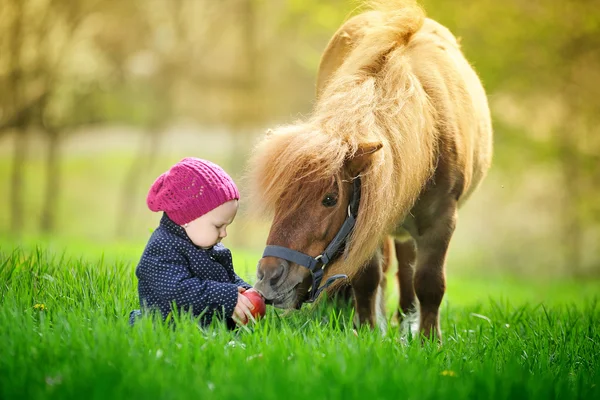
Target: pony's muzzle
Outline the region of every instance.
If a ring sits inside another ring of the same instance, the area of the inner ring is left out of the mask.
[[[290,267],[288,261],[274,257],[264,257],[259,263],[257,267],[257,282],[254,287],[264,296],[266,300],[271,300],[277,296],[277,292],[276,289],[281,286],[282,282],[284,282],[288,274]]]

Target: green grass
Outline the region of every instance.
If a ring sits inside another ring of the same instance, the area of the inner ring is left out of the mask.
[[[551,283],[546,288],[567,293],[553,302],[541,304],[527,297],[526,284],[503,280],[495,283],[496,291],[485,289],[484,280],[470,281],[466,278],[450,282],[442,319],[444,346],[427,343],[422,345],[392,326],[385,335],[361,329],[356,336],[351,328],[352,310],[337,311],[331,307],[303,308],[300,312],[285,313],[269,308],[267,317],[252,328],[229,332],[217,324],[208,329],[199,329],[194,322],[183,318],[173,330],[147,318],[131,329],[127,324],[127,315],[137,304],[133,258],[137,251],[124,249],[124,258],[116,251],[102,260],[95,256],[79,257],[67,252],[25,246],[25,251],[2,246],[0,250],[0,398],[110,398],[217,399],[242,397],[261,399],[330,398],[359,399],[401,398],[425,399],[454,398],[498,399],[529,398],[600,398],[600,308],[593,297],[594,284],[583,285]],[[588,295],[576,290],[587,286]]]

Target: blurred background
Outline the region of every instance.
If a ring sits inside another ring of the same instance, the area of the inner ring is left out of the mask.
[[[247,194],[244,169],[253,145],[266,129],[309,114],[314,103],[316,74],[320,56],[332,34],[347,18],[358,12],[359,1],[339,0],[0,0],[0,242],[10,246],[21,243],[60,243],[68,247],[87,249],[122,248],[139,255],[160,217],[145,207],[146,192],[156,177],[184,156],[207,158],[225,167]],[[467,0],[463,1],[421,0],[428,15],[450,28],[459,39],[466,55],[479,74],[489,95],[495,130],[494,163],[486,181],[462,210],[449,255],[449,275],[569,278],[600,278],[600,6],[597,0]],[[257,259],[266,239],[270,222],[251,216],[252,205],[244,202],[226,244]]]

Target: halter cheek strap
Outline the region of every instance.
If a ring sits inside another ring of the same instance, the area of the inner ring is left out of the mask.
[[[360,178],[356,177],[353,182],[353,190],[348,208],[348,214],[343,224],[337,234],[322,253],[318,257],[313,257],[301,252],[280,246],[267,245],[263,253],[263,257],[277,257],[305,267],[311,272],[312,278],[312,284],[308,300],[305,302],[313,302],[319,296],[321,292],[332,284],[336,279],[347,278],[347,275],[341,274],[337,274],[328,278],[324,285],[320,287],[325,267],[339,256],[343,249],[348,237],[352,232],[356,223],[357,214],[360,202],[361,188]]]

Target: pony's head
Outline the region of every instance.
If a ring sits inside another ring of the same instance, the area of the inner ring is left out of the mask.
[[[380,142],[352,144],[314,132],[310,136],[310,143],[306,142],[305,130],[302,135],[295,131],[307,126],[282,128],[267,136],[260,145],[253,163],[258,194],[263,202],[273,213],[273,221],[266,245],[285,247],[315,257],[322,253],[337,233],[346,218],[353,189],[353,180],[365,170],[382,146]],[[305,267],[278,257],[263,257],[258,264],[256,289],[277,308],[295,308],[306,300],[312,281],[310,271]]]

